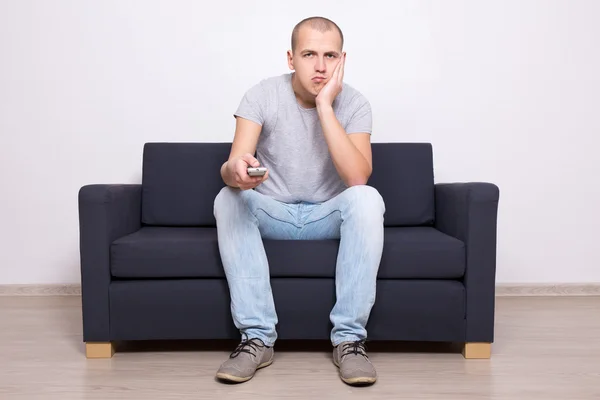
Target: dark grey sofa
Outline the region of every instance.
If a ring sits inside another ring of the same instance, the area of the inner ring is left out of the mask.
[[[224,185],[218,172],[229,153],[231,143],[148,143],[143,147],[142,184],[93,184],[82,187],[79,193],[80,244],[83,317],[83,335],[88,357],[110,357],[114,352],[114,341],[160,339],[240,339],[231,318],[228,289],[220,260],[213,210],[214,197]],[[369,340],[465,342],[463,354],[468,358],[488,358],[494,336],[494,310],[496,251],[496,227],[499,189],[492,183],[434,183],[432,145],[425,143],[373,143],[373,174],[368,184],[378,189],[386,204],[384,249],[378,277],[377,298],[368,325]],[[328,339],[330,331],[329,313],[334,303],[334,275],[338,241],[285,241],[265,240],[279,322],[278,328],[279,339]]]

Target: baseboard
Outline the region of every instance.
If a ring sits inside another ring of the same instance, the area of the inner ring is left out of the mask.
[[[79,284],[8,284],[6,285],[0,285],[0,296],[81,296],[81,288]]]
[[[496,297],[538,296],[540,297],[547,296],[600,296],[600,282],[594,283],[560,283],[522,284],[498,284],[496,287]]]
[[[513,283],[507,284],[498,284],[496,287],[496,297],[503,297],[532,296],[600,296],[600,282],[596,283],[556,283],[548,284],[544,283],[540,284],[517,284]],[[12,284],[8,285],[0,285],[0,296],[81,296],[81,288],[79,284],[47,284],[43,285],[29,284]]]

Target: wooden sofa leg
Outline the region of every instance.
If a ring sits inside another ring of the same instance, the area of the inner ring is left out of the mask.
[[[485,343],[467,342],[464,346],[462,353],[465,359],[487,359],[491,358],[491,343]]]
[[[110,342],[86,342],[86,358],[112,358],[115,352],[114,343]]]

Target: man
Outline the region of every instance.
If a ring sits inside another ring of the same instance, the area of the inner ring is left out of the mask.
[[[346,55],[343,51],[343,35],[338,26],[327,18],[313,17],[301,21],[293,30],[292,47],[287,56],[291,73],[265,79],[246,92],[236,113],[236,128],[229,159],[222,165],[221,174],[226,185],[216,197],[214,207],[220,252],[230,290],[232,315],[236,326],[242,333],[242,341],[218,370],[217,377],[226,381],[243,382],[252,378],[257,369],[270,365],[273,361],[277,319],[270,285],[269,268],[262,239],[340,239],[336,271],[336,304],[331,312],[333,361],[339,367],[341,380],[349,384],[368,384],[376,382],[377,374],[365,351],[366,325],[375,300],[376,278],[382,253],[384,203],[379,193],[366,184],[373,168],[370,141],[372,121],[370,104],[359,92],[343,82]],[[249,176],[247,168],[259,166],[267,168],[267,173],[261,177]]]

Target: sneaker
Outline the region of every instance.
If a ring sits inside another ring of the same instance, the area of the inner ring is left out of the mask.
[[[352,385],[360,385],[373,384],[377,379],[377,372],[367,356],[364,341],[355,341],[353,342],[344,342],[335,347],[333,351],[333,362],[339,369],[341,379],[346,383]]]
[[[254,375],[257,369],[267,367],[273,363],[274,355],[273,347],[266,346],[261,340],[256,338],[250,339],[245,338],[230,355],[228,359],[221,365],[216,375],[217,378],[226,381],[240,383],[250,380]]]

